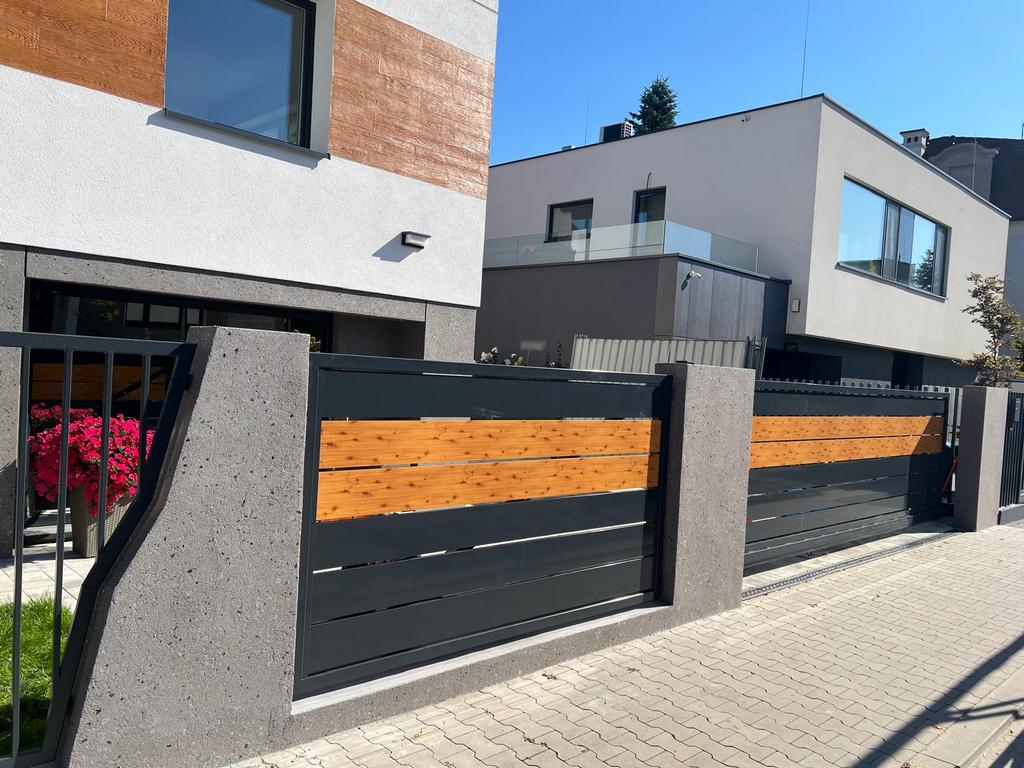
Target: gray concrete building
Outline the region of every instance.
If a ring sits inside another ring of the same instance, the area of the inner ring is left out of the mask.
[[[718,286],[720,272],[744,275],[742,281],[774,279],[789,284],[785,302],[764,302],[763,328],[783,327],[783,333],[765,332],[771,339],[763,373],[771,377],[900,385],[961,385],[973,377],[955,362],[981,349],[983,333],[962,311],[968,302],[968,273],[1003,274],[1010,217],[997,206],[822,94],[798,100],[682,125],[656,133],[615,140],[501,164],[490,168],[484,267],[483,301],[478,320],[477,348],[504,340],[507,352],[545,353],[540,343],[574,332],[621,338],[647,331],[648,339],[681,335],[714,338],[750,333],[754,326],[732,325],[730,317],[756,316],[743,292],[710,293],[707,317],[690,326],[668,319],[692,289],[686,320],[692,318],[696,285],[678,283],[678,301],[667,301],[667,283],[641,276],[655,271],[642,263],[663,255],[678,254],[680,278],[693,269]],[[627,264],[615,278],[593,278],[596,262]],[[567,286],[541,306],[552,285]],[[518,312],[503,287],[513,284]],[[587,291],[606,298],[587,302]],[[552,329],[546,336],[537,329],[546,323]]]

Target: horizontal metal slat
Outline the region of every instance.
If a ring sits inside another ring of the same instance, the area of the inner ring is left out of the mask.
[[[943,472],[948,466],[948,453],[940,453],[835,462],[831,463],[754,469],[749,472],[748,494],[752,495],[778,493],[800,489],[885,477],[936,472]]]
[[[944,414],[946,398],[924,397],[899,397],[780,392],[756,392],[754,398],[754,416],[812,415],[817,416],[927,416]]]
[[[653,557],[578,571],[453,597],[439,599],[314,625],[309,628],[306,661],[307,673],[312,674],[506,625],[619,597],[651,591],[653,584]]]
[[[341,570],[332,570],[315,574],[312,581],[310,608],[311,620],[315,623],[339,617],[509,584],[606,564],[649,556],[654,553],[654,525],[635,525],[628,527],[472,549]]]
[[[945,478],[940,472],[874,478],[846,483],[815,487],[783,493],[775,493],[748,497],[748,520],[753,521],[765,518],[801,514],[817,510],[857,503],[930,489],[939,490]]]
[[[641,522],[653,523],[657,519],[659,507],[659,492],[652,489],[635,491],[560,497],[484,505],[471,508],[453,508],[396,515],[377,516],[341,521],[316,523],[312,538],[312,566],[314,570],[410,557],[427,553],[466,548],[484,544]]]

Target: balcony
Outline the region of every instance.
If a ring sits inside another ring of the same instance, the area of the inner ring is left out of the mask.
[[[548,264],[678,254],[753,272],[757,272],[758,248],[753,245],[671,221],[657,221],[648,223],[593,228],[589,232],[575,231],[569,240],[547,241],[543,233],[485,240],[483,268]]]

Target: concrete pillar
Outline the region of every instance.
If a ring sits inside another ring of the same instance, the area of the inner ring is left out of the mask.
[[[1008,398],[1008,389],[967,385],[964,389],[961,416],[960,439],[957,467],[954,506],[954,525],[960,530],[975,531],[997,525],[1002,473],[1002,465]]]
[[[678,624],[738,607],[741,600],[754,384],[754,370],[678,363],[657,365],[656,372],[673,376],[673,391],[668,450],[663,453],[668,464],[662,568],[663,598],[671,602]]]
[[[457,362],[472,362],[478,352],[473,349],[476,321],[476,309],[467,307],[432,304],[426,304],[423,359]]]
[[[308,335],[227,328],[194,327],[187,340],[197,345],[191,390],[186,393],[152,505],[100,589],[85,648],[59,765],[79,767],[221,766],[268,750],[289,720],[293,679],[308,380]]]
[[[14,517],[16,506],[16,463],[18,443],[18,413],[20,397],[20,350],[0,348],[0,557],[9,557],[14,545]],[[25,305],[25,249],[0,245],[0,331],[23,331]]]

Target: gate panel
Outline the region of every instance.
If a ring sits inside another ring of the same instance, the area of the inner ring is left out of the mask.
[[[667,377],[435,363],[319,354],[311,356],[310,428],[295,696],[306,696],[641,604],[656,595],[656,561],[661,515],[661,451],[670,396]]]
[[[950,460],[945,440],[948,403],[945,394],[759,382],[755,395],[748,504],[746,566],[754,565],[897,530],[941,513],[941,496]]]
[[[1010,392],[1008,398],[1000,495],[1000,507],[1007,507],[1020,504],[1024,498],[1024,434],[1024,393]],[[1009,522],[1013,519],[1021,519],[1024,515],[1000,514],[1000,522]]]

